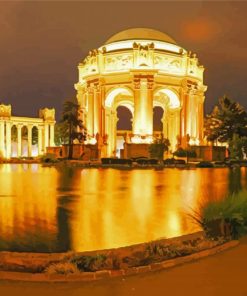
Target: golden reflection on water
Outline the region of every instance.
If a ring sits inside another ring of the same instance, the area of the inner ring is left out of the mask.
[[[6,164],[0,166],[0,250],[39,251],[44,252],[73,250],[78,251],[116,247],[152,240],[162,237],[171,237],[193,232],[199,229],[188,216],[187,212],[191,209],[195,209],[209,199],[222,199],[227,193],[246,188],[247,176],[245,167],[239,170],[219,169],[197,169],[191,170],[165,169],[161,171],[149,170],[126,170],[104,169],[54,168],[43,167],[39,165],[14,165]]]

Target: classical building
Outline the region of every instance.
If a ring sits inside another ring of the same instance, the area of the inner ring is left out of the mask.
[[[77,99],[82,109],[83,119],[88,131],[88,144],[98,143],[102,152],[100,156],[115,156],[118,150],[117,143],[117,136],[123,136],[125,144],[147,144],[152,142],[154,138],[153,117],[153,108],[158,107],[163,109],[162,124],[162,134],[169,139],[171,144],[170,148],[172,152],[179,146],[185,147],[188,143],[192,145],[199,145],[203,140],[204,95],[206,88],[203,82],[204,67],[200,65],[196,56],[180,46],[168,35],[155,30],[143,28],[137,28],[120,32],[108,39],[103,46],[89,52],[88,56],[79,64],[79,80],[75,87],[77,91]],[[117,133],[117,109],[121,105],[128,109],[132,117],[132,129],[122,133]]]
[[[54,146],[54,135],[55,113],[55,109],[47,109],[49,108],[40,109],[39,114],[39,118],[35,118],[23,117],[12,116],[11,111],[11,105],[0,104],[0,157],[6,158],[26,156],[30,157],[44,154],[46,151],[46,147],[50,146]],[[34,152],[33,137],[36,137],[37,147],[35,154]],[[27,147],[25,152],[24,145]],[[14,143],[16,143],[16,147],[14,147]]]

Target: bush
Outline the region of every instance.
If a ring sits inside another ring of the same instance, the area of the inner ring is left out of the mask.
[[[97,254],[99,255],[91,256],[77,256],[70,259],[70,263],[74,264],[80,271],[92,272],[98,270],[104,269],[106,262],[107,256],[103,254]]]
[[[175,164],[175,158],[168,158],[170,159],[165,159],[163,162],[164,165],[170,165]]]
[[[197,156],[195,151],[193,150],[180,148],[172,154],[177,157],[185,157],[196,158],[196,156]]]
[[[221,236],[226,237],[238,238],[243,235],[247,234],[247,192],[243,192],[238,194],[234,194],[229,196],[223,200],[219,201],[211,201],[200,207],[199,212],[193,212],[192,217],[204,230],[209,237],[216,238]]]
[[[210,168],[214,167],[213,163],[206,161],[203,161],[199,162],[196,166],[196,167],[201,168]]]
[[[79,273],[79,271],[77,267],[73,264],[68,262],[63,262],[59,263],[55,263],[48,266],[45,270],[46,273],[51,274],[61,274],[65,275],[70,274]]]
[[[58,162],[58,161],[55,154],[49,153],[47,153],[40,157],[41,162],[46,163],[53,163]]]
[[[158,163],[158,159],[152,159],[144,158],[140,158],[136,160],[137,163],[141,165],[157,165]]]
[[[127,159],[111,158],[101,158],[101,161],[103,165],[117,164],[122,165],[130,165],[132,164],[132,160],[131,159]]]

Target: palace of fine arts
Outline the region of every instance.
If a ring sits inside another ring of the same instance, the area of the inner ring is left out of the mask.
[[[240,296],[247,295],[246,279],[247,225],[247,119],[246,88],[247,4],[243,2],[187,2],[115,1],[115,2],[56,1],[13,1],[0,3],[0,134],[0,295],[42,295],[105,296],[153,295]]]

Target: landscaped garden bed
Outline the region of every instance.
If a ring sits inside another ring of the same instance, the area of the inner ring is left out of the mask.
[[[115,249],[111,249],[96,251],[92,251],[80,253],[61,253],[47,254],[25,253],[0,252],[0,270],[16,272],[35,273],[44,273],[50,275],[59,274],[57,275],[79,274],[91,272],[108,271],[114,272],[123,271],[127,273],[138,268],[142,268],[174,259],[189,256],[203,251],[212,249],[225,243],[227,239],[220,238],[215,241],[205,236],[204,231],[175,238],[167,239],[162,239],[154,241]]]

